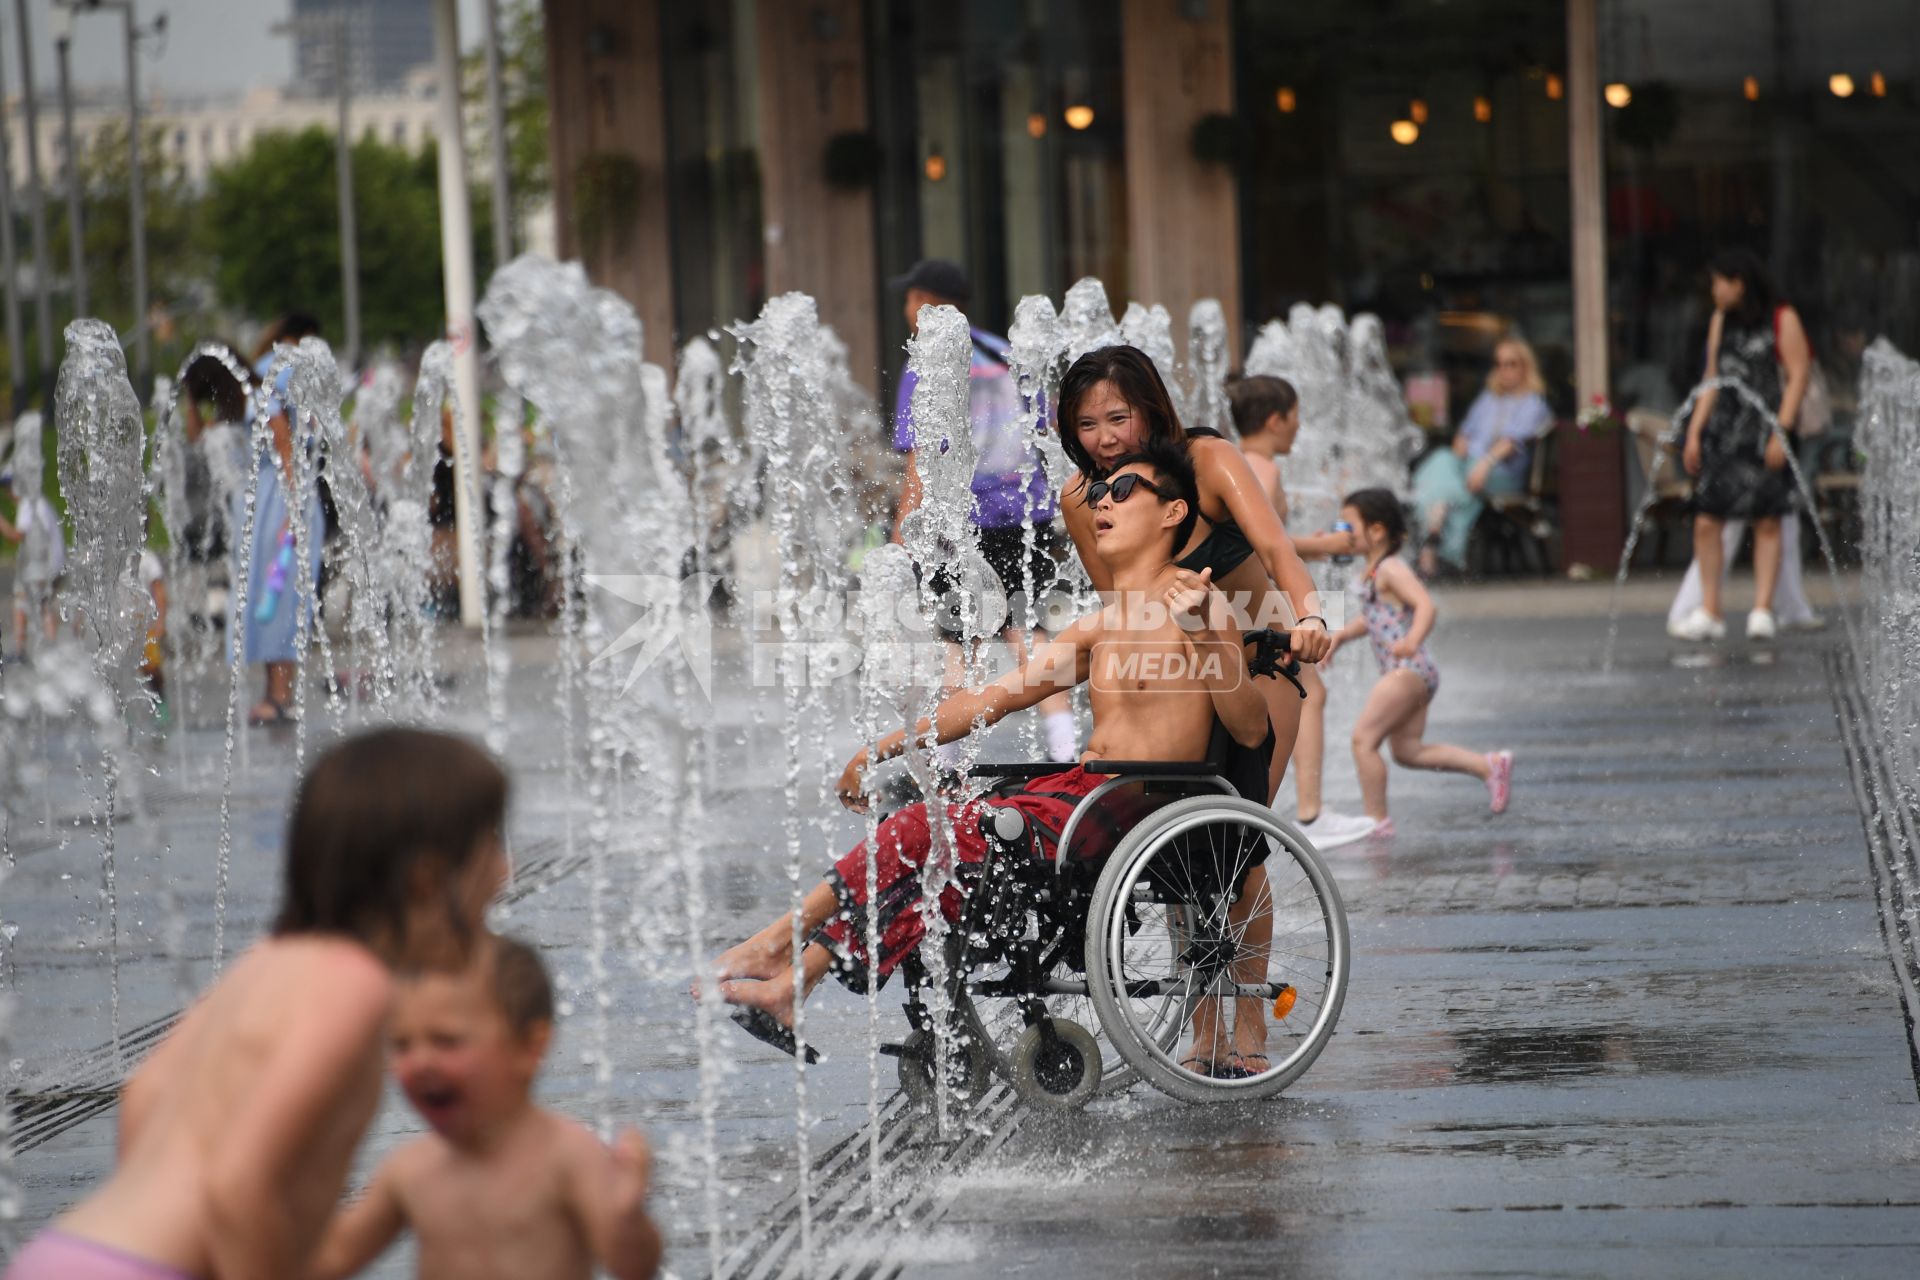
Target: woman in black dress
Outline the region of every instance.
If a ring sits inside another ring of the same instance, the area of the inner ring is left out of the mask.
[[[1682,462],[1694,478],[1695,554],[1701,573],[1704,603],[1678,625],[1675,633],[1696,640],[1720,639],[1725,633],[1720,595],[1723,523],[1729,519],[1751,520],[1754,532],[1755,602],[1746,627],[1750,639],[1772,639],[1777,629],[1771,606],[1781,563],[1781,519],[1793,514],[1793,487],[1782,437],[1751,401],[1732,391],[1708,390],[1696,399],[1686,438]],[[1793,307],[1779,302],[1765,268],[1753,253],[1736,249],[1719,252],[1709,266],[1715,311],[1709,327],[1705,378],[1736,378],[1763,401],[1785,432],[1792,432],[1810,381],[1811,353],[1805,329]]]

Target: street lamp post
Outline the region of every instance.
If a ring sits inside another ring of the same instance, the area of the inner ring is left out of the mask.
[[[486,95],[492,164],[491,187],[496,270],[506,265],[512,254],[511,200],[499,30],[498,0],[485,0],[485,49]]]
[[[337,111],[336,162],[344,334],[341,364],[350,370],[358,367],[361,346],[361,314],[358,271],[356,205],[351,156],[352,138],[349,121],[351,100],[350,49],[350,22],[357,14],[357,7],[339,6],[330,12],[282,21],[269,28],[273,34],[294,34],[321,26],[332,27]]]
[[[44,190],[39,158],[37,91],[33,74],[31,30],[25,0],[16,0],[16,10],[20,66],[22,75],[21,100],[23,105],[24,147],[27,163],[28,203],[35,264],[35,296],[38,382],[44,394],[52,388],[53,339]]]
[[[66,168],[66,195],[70,244],[70,268],[73,308],[75,316],[86,316],[89,312],[88,282],[86,273],[80,161],[75,144],[71,71],[72,9],[57,5],[51,10],[51,27],[55,40],[62,127],[62,145]]]
[[[480,442],[480,381],[475,313],[475,288],[472,232],[463,134],[457,0],[433,0],[438,97],[437,147],[444,287],[449,342],[453,346],[457,400],[455,430],[461,435],[463,446],[455,450],[455,507],[462,624],[473,629],[482,625],[485,608],[485,581],[480,558],[480,507],[476,474]]]
[[[13,207],[10,152],[6,119],[5,60],[0,55],[0,272],[5,276],[0,282],[0,293],[3,297],[5,338],[9,355],[9,420],[20,412],[24,401],[21,389],[21,371],[19,367],[21,327],[16,283],[17,266],[13,230]]]

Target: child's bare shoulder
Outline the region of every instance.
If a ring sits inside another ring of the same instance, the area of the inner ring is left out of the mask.
[[[276,938],[257,945],[247,956],[254,968],[268,975],[277,993],[290,997],[297,988],[300,997],[318,997],[334,1008],[384,1011],[395,985],[391,971],[364,946],[343,938],[312,935]],[[287,999],[288,1006],[299,1007],[300,999]]]

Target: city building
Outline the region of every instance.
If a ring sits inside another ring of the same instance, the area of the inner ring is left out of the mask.
[[[686,6],[654,0],[545,0],[560,247],[637,304],[651,334],[689,335],[754,312],[769,294],[807,290],[848,343],[856,372],[882,391],[903,359],[904,320],[883,282],[921,255],[953,256],[973,271],[977,319],[1003,328],[1017,298],[1097,274],[1115,301],[1164,302],[1177,318],[1201,295],[1225,302],[1241,352],[1253,328],[1302,300],[1376,312],[1385,321],[1397,370],[1445,374],[1456,416],[1483,376],[1492,337],[1516,329],[1539,347],[1560,412],[1573,415],[1579,364],[1595,388],[1609,387],[1608,366],[1685,389],[1698,376],[1707,302],[1703,263],[1723,243],[1757,248],[1807,317],[1824,360],[1856,353],[1862,333],[1920,344],[1920,0],[1354,0],[1338,5],[1259,0],[749,0]]]
[[[293,0],[290,26],[294,41],[295,83],[302,92],[322,97],[336,92],[337,36],[334,23],[345,21],[347,64],[351,69],[351,89],[357,93],[376,93],[400,88],[412,72],[433,62],[432,0]]]
[[[271,89],[258,89],[230,98],[183,100],[157,95],[143,107],[142,129],[158,136],[163,155],[195,186],[203,185],[211,170],[247,151],[257,136],[278,132],[299,132],[316,126],[332,134],[338,122],[334,98],[314,98]],[[434,137],[438,127],[431,77],[417,77],[411,90],[352,97],[348,111],[351,131],[409,150],[423,149]],[[74,118],[75,148],[84,156],[102,141],[123,148],[128,115],[124,99],[95,95],[76,103]],[[66,160],[58,102],[43,96],[38,114],[39,152],[44,179],[57,190],[65,180]],[[10,103],[7,111],[8,155],[15,192],[27,188],[24,113]]]

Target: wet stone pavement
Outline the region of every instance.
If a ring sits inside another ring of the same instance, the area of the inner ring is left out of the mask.
[[[1590,617],[1484,617],[1467,608],[1444,621],[1436,649],[1445,675],[1429,736],[1519,756],[1513,809],[1496,819],[1470,779],[1392,772],[1397,838],[1333,853],[1355,944],[1350,991],[1338,1034],[1315,1068],[1280,1101],[1196,1109],[1139,1089],[1068,1117],[1035,1116],[996,1091],[957,1139],[935,1140],[906,1117],[881,1060],[877,1152],[870,1147],[866,1001],[830,986],[813,1003],[809,1032],[830,1054],[807,1078],[807,1211],[799,1211],[793,1066],[722,1024],[714,1046],[728,1064],[711,1121],[719,1179],[709,1180],[693,1033],[672,919],[616,897],[604,995],[612,1082],[594,1081],[596,988],[589,978],[591,887],[555,763],[543,641],[515,640],[516,882],[507,925],[540,941],[563,989],[563,1029],[541,1087],[546,1102],[577,1115],[645,1126],[660,1152],[658,1201],[676,1274],[795,1275],[1795,1275],[1909,1275],[1920,1236],[1920,1120],[1907,1012],[1887,944],[1828,669],[1834,631],[1757,650],[1736,641],[1709,653],[1666,640],[1652,616],[1625,619],[1614,671],[1599,670],[1605,627]],[[91,831],[23,832],[16,817],[18,870],[7,888],[21,1000],[12,1031],[25,1230],[47,1220],[109,1166],[116,1080],[94,890],[98,848]],[[120,1022],[131,1056],[208,968],[219,761],[191,755],[184,771],[159,755],[146,804],[155,821],[123,828]],[[737,937],[786,903],[779,740],[755,720],[771,712],[736,691],[714,713],[723,743],[704,846],[714,936]],[[268,916],[292,744],[262,734],[241,780],[230,937],[251,938]],[[1329,804],[1358,809],[1344,738],[1372,665],[1355,650],[1333,676]],[[392,1098],[374,1127],[363,1169],[419,1127]],[[808,813],[808,850],[852,842],[859,820]],[[842,716],[823,733],[834,772],[854,737]],[[896,992],[878,1004],[883,1035],[898,1030]],[[403,1249],[376,1274],[409,1274]]]

